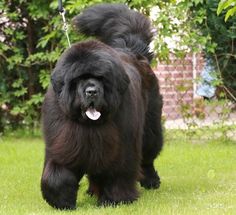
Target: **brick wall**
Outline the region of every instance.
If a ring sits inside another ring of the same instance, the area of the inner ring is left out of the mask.
[[[186,104],[194,106],[194,99],[196,98],[196,94],[194,93],[196,86],[196,82],[194,79],[198,78],[201,71],[202,71],[204,63],[202,56],[199,54],[195,55],[188,55],[183,59],[178,59],[172,56],[171,56],[169,64],[163,62],[159,63],[157,67],[153,69],[159,80],[160,88],[163,98],[164,102],[163,113],[166,119],[177,119],[182,117],[181,110],[184,106]]]

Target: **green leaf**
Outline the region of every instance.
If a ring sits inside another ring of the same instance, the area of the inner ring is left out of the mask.
[[[23,87],[22,88],[14,91],[13,95],[17,97],[20,97],[26,94],[27,92],[27,88]]]
[[[57,32],[55,31],[53,31],[51,32],[40,39],[38,45],[37,43],[37,47],[39,47],[44,48],[52,38],[54,38]]]
[[[12,107],[14,108],[9,112],[13,115],[15,115],[24,114],[26,110],[26,107],[15,106],[16,107]]]
[[[43,100],[43,96],[42,93],[39,93],[34,95],[30,98],[31,99],[27,101],[27,105],[31,106],[32,105],[36,105],[41,104]]]
[[[218,15],[224,10],[230,7],[235,5],[236,1],[234,0],[221,0],[218,6],[217,11],[217,15]]]
[[[39,81],[41,85],[43,88],[44,89],[45,89],[49,86],[50,82],[50,74],[49,72],[45,70],[41,70],[40,72],[39,79],[40,79]]]
[[[235,15],[236,11],[236,6],[234,6],[234,7],[228,10],[225,16],[225,21],[227,21],[229,17]]]
[[[23,79],[21,78],[20,78],[15,81],[14,82],[12,85],[13,88],[17,88],[21,87],[23,83]]]

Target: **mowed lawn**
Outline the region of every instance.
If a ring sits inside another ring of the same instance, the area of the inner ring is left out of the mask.
[[[203,141],[179,140],[171,141],[167,139],[164,149],[160,157],[157,159],[155,164],[161,177],[162,183],[160,189],[147,191],[140,187],[140,198],[135,203],[128,205],[122,205],[115,207],[98,207],[95,198],[90,197],[86,194],[87,184],[86,178],[83,178],[78,196],[76,211],[59,211],[52,208],[43,201],[40,191],[40,179],[43,163],[44,146],[41,138],[34,137],[2,137],[0,140],[0,214],[7,215],[35,215],[58,214],[105,214],[109,215],[122,214],[154,215],[183,214],[189,215],[196,214],[210,215],[215,214],[236,214],[236,142],[225,140],[203,142]]]

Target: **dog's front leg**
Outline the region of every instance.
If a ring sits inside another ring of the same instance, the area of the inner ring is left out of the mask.
[[[70,170],[64,167],[54,163],[51,161],[46,161],[42,176],[41,183],[41,187],[43,198],[47,201],[49,205],[58,209],[75,209],[76,207],[76,200],[77,196],[78,184],[79,180],[83,177],[81,173],[79,176],[74,173]]]

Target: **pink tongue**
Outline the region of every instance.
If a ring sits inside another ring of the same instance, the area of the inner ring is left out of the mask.
[[[97,110],[93,108],[89,108],[85,113],[89,119],[94,120],[98,120],[100,118],[101,114],[101,113],[97,111]]]

